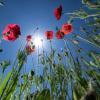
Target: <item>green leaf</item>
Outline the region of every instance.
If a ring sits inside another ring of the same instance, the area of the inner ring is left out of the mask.
[[[95,53],[91,52],[90,54],[93,59],[93,63],[99,67],[100,65],[100,63],[98,59],[97,58]]]
[[[38,96],[36,100],[50,100],[50,90],[48,89],[44,89]]]
[[[4,72],[6,68],[10,65],[10,61],[4,60],[6,61],[2,61],[0,64],[2,68],[2,72]]]
[[[25,57],[26,57],[25,51],[21,51],[19,50],[17,55],[18,61],[19,63],[23,61],[26,61]]]
[[[67,56],[68,56],[68,52],[64,52],[64,55]]]
[[[15,83],[11,89],[10,92],[6,92],[8,93],[7,96],[3,99],[6,100],[10,100],[11,96],[11,94],[12,96],[15,89],[16,89],[17,83],[16,81]]]
[[[73,100],[78,100],[77,95],[74,89],[73,91]]]
[[[3,81],[0,85],[0,95],[1,95],[6,85],[6,84],[11,76],[12,72],[13,71],[9,72],[5,79]]]
[[[87,66],[90,66],[90,63],[84,59],[83,58],[81,59],[83,63]]]
[[[90,61],[90,65],[96,67],[98,67],[94,62]]]

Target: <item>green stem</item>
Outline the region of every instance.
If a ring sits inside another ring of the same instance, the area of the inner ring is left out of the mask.
[[[75,36],[78,38],[94,46],[100,49],[100,47],[91,42],[86,39],[85,39],[78,35],[79,36]]]
[[[100,16],[100,13],[96,14],[91,14],[84,17],[78,16],[77,13],[63,13],[67,15],[72,15],[74,19],[75,18],[86,19],[87,18]]]
[[[46,62],[44,58],[45,57],[44,52],[43,40],[41,40],[42,43],[43,55],[44,66],[44,70],[46,66]],[[43,69],[43,77],[45,77],[46,71],[45,73]],[[43,88],[46,88],[44,86],[44,82],[43,84]],[[46,74],[46,76],[47,76],[47,75]],[[47,85],[46,84],[46,86],[47,86]]]
[[[75,65],[75,63],[74,58],[68,45],[66,39],[63,39],[67,50],[68,50],[70,59],[72,60],[73,64],[70,64],[72,65],[70,66]]]
[[[38,65],[39,63],[39,44],[38,46]]]

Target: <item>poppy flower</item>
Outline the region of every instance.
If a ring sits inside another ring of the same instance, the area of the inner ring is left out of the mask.
[[[21,35],[20,29],[19,25],[15,24],[8,24],[5,28],[3,32],[2,31],[3,37],[3,39],[7,41],[15,41],[19,36],[20,35]]]
[[[32,38],[32,36],[31,35],[27,35],[26,40],[28,42],[30,42]]]
[[[46,31],[45,34],[46,38],[49,40],[53,38],[53,31]]]
[[[30,43],[26,45],[26,52],[28,55],[35,51],[35,45],[34,45]]]
[[[73,30],[72,24],[66,24],[68,23],[62,25],[62,32],[64,32],[64,34],[68,34],[72,32]]]
[[[59,20],[60,20],[62,13],[62,6],[61,5],[57,8],[56,7],[54,11],[54,15],[58,21]]]
[[[56,34],[56,38],[59,39],[63,39],[64,37],[64,33],[60,30],[58,30]]]

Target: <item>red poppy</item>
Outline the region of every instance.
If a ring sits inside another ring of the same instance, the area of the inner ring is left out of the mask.
[[[28,42],[30,42],[32,38],[32,36],[31,35],[27,35],[26,40]]]
[[[20,35],[21,35],[20,29],[19,25],[15,24],[8,24],[5,28],[2,34],[3,34],[3,39],[8,41],[12,41],[16,40],[19,36]]]
[[[64,32],[64,34],[68,34],[72,32],[73,30],[72,24],[66,24],[68,23],[62,25],[62,32]]]
[[[28,55],[35,51],[35,45],[29,44],[27,44],[26,47],[26,51]]]
[[[54,15],[58,21],[59,20],[60,20],[62,13],[62,6],[60,5],[59,7],[54,10]]]
[[[64,37],[64,33],[60,30],[58,30],[56,34],[56,38],[59,39],[63,39]]]
[[[53,38],[53,31],[46,31],[45,34],[46,38],[49,40]]]

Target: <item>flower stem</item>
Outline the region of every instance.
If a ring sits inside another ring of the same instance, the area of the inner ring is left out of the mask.
[[[72,60],[74,66],[75,64],[74,58],[68,45],[66,39],[63,39],[65,44],[65,48],[68,50],[70,59]],[[71,65],[72,65],[72,64],[71,63]]]
[[[82,37],[78,35],[79,36],[75,36],[78,38],[94,46],[100,49],[100,47],[86,39],[85,39]]]
[[[86,19],[87,18],[100,16],[100,13],[95,14],[91,14],[84,17],[80,17],[83,15],[79,16],[76,14],[78,13],[63,13],[67,15],[72,15],[74,19],[75,18]]]
[[[38,65],[39,63],[39,44],[38,46]]]

